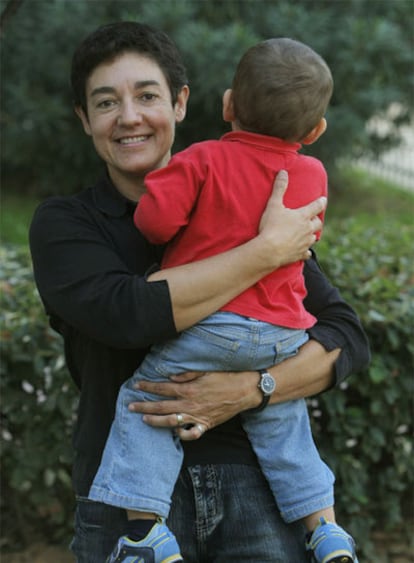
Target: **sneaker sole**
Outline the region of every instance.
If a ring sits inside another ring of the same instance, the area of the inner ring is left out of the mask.
[[[322,563],[353,563],[354,561],[353,557],[348,554],[339,554],[341,555],[336,555],[332,558],[326,559],[324,559]]]

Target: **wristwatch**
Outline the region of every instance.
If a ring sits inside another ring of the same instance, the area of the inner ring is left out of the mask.
[[[264,370],[259,370],[260,378],[258,385],[263,394],[263,399],[260,405],[252,409],[249,409],[249,413],[259,412],[263,410],[267,405],[269,401],[270,397],[276,388],[276,382],[274,378],[268,371]]]

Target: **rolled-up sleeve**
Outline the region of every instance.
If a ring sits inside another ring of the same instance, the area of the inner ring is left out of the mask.
[[[114,239],[111,229],[114,219],[109,222],[110,228],[105,229],[105,218],[75,198],[52,198],[40,205],[35,214],[30,229],[30,244],[35,280],[47,313],[53,318],[58,319],[96,341],[115,348],[140,348],[162,339],[176,335],[168,286],[165,281],[147,283],[145,270],[151,264],[147,255],[142,258],[142,271],[134,271],[128,263],[127,252],[140,252],[139,244],[136,248],[119,248],[123,241]],[[128,222],[119,220],[119,231],[128,230]],[[132,247],[130,232],[125,237],[126,245]],[[134,229],[131,218],[130,229]]]

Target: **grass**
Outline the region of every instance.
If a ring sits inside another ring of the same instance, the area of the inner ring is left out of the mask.
[[[28,244],[28,232],[33,213],[40,200],[32,196],[18,196],[14,194],[2,194],[0,210],[0,243]]]
[[[360,222],[370,226],[379,225],[385,221],[392,220],[404,225],[414,225],[414,192],[406,190],[395,184],[379,179],[360,169],[346,167],[340,171],[336,184],[338,188],[330,193],[327,216],[328,225],[333,220],[357,217]]]
[[[358,169],[348,167],[342,169],[335,184],[337,188],[330,193],[327,217],[327,226],[332,225],[337,220],[353,217],[357,217],[359,221],[367,227],[382,224],[386,221],[393,220],[402,225],[413,225],[414,211],[414,193],[403,189],[387,181],[379,180],[368,173]],[[14,194],[6,194],[2,195],[2,204],[0,210],[0,242],[5,243],[27,244],[29,226],[35,208],[40,200],[32,196],[20,197]]]

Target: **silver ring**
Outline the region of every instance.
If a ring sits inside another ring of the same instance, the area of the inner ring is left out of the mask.
[[[203,435],[205,431],[205,430],[204,426],[200,423],[197,423],[195,426],[197,427],[201,435]]]
[[[177,420],[177,424],[178,426],[182,426],[184,422],[183,417],[184,416],[180,413],[178,413],[176,414]]]

